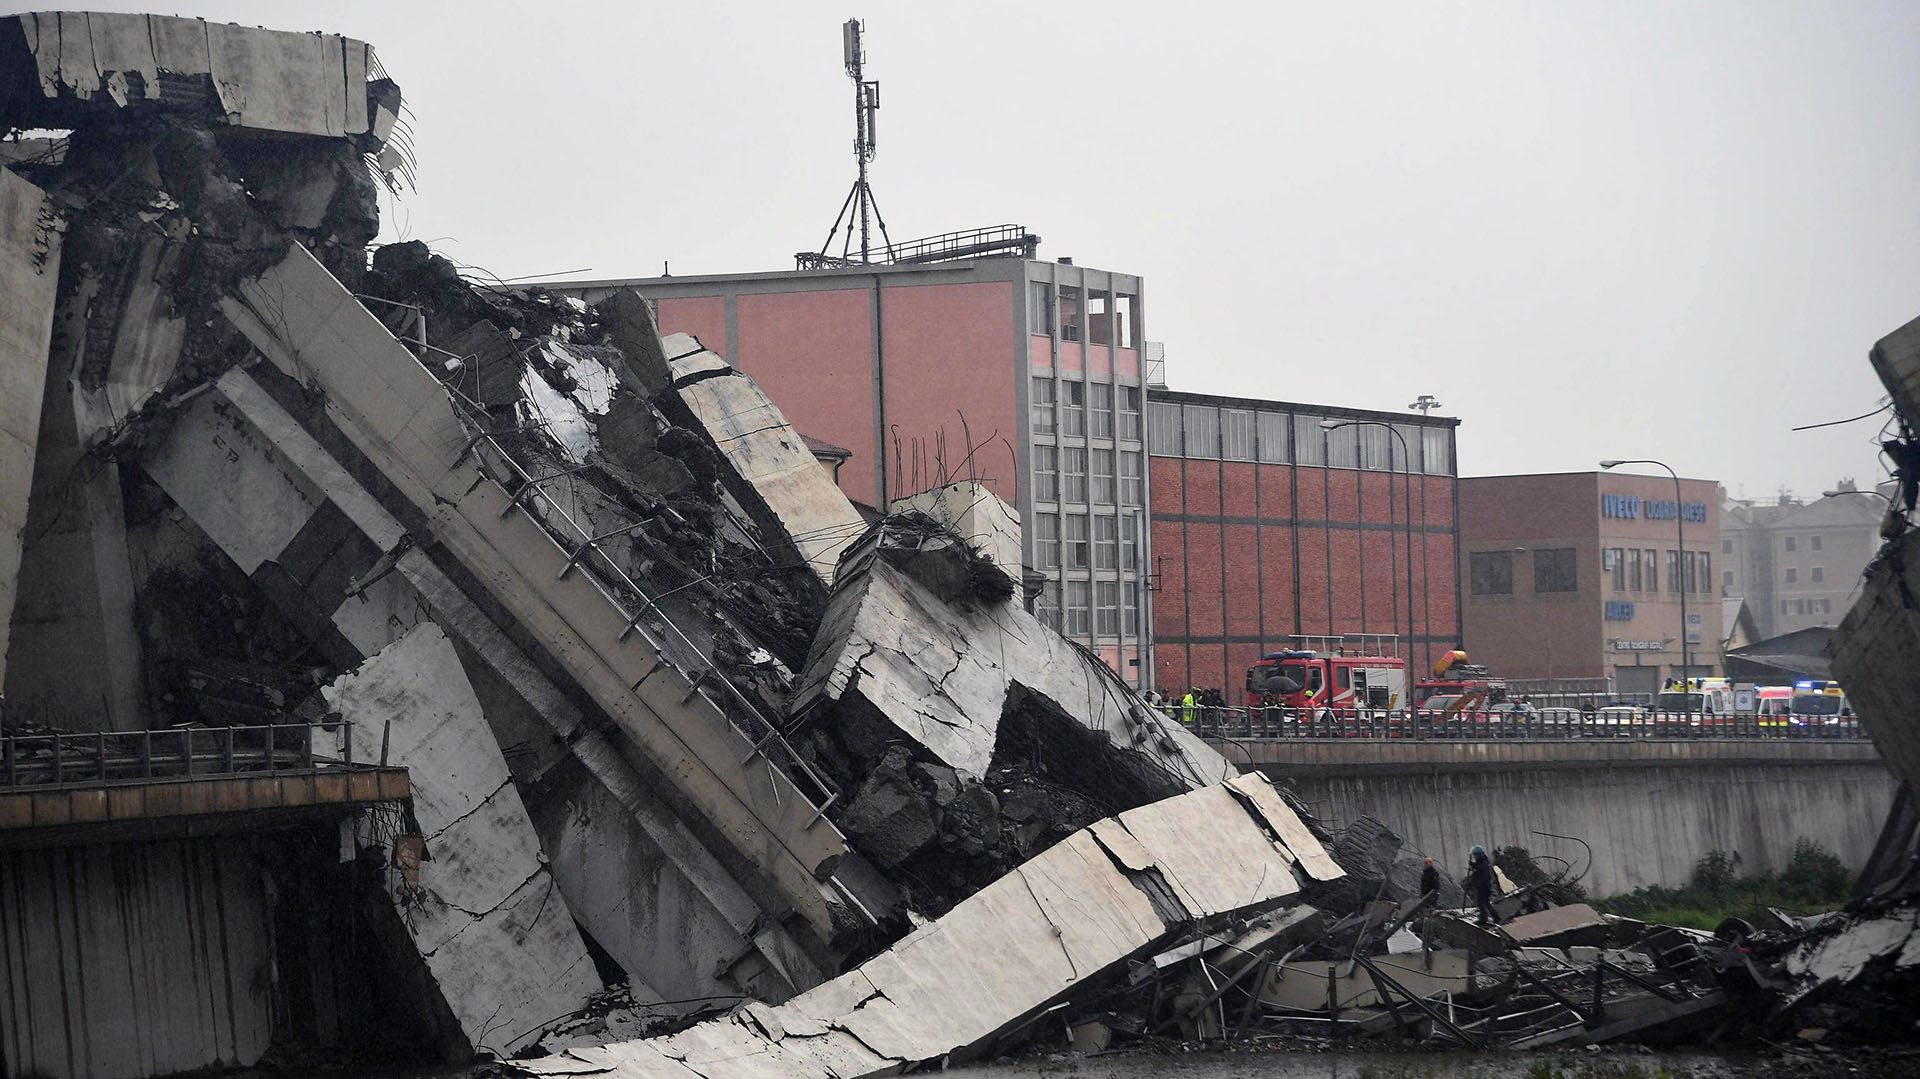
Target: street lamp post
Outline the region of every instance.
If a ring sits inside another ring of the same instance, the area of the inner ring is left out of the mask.
[[[1411,484],[1411,453],[1407,442],[1400,432],[1392,425],[1377,421],[1338,421],[1322,420],[1320,425],[1325,433],[1345,427],[1370,426],[1380,427],[1391,435],[1400,445],[1402,452],[1403,498],[1407,531],[1406,559],[1407,658],[1409,666],[1408,694],[1410,703],[1413,677],[1415,630],[1413,596],[1413,530]],[[1389,496],[1389,508],[1391,516],[1391,496]]]
[[[1683,721],[1691,725],[1691,658],[1688,616],[1687,554],[1684,545],[1684,516],[1680,481],[1675,471],[1664,462],[1650,459],[1619,460],[1613,459],[1599,462],[1601,469],[1609,470],[1624,464],[1641,464],[1657,466],[1668,472],[1674,483],[1677,550],[1674,570],[1679,576],[1679,590],[1681,598],[1683,662],[1681,684],[1683,708]]]

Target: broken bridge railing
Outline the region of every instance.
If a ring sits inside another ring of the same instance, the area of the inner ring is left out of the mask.
[[[539,475],[522,465],[488,429],[483,406],[443,379],[426,357],[408,351],[442,385],[456,412],[474,433],[465,450],[510,497],[501,515],[524,512],[564,557],[560,578],[579,570],[620,617],[619,641],[639,631],[658,653],[659,661],[680,670],[691,681],[687,700],[697,693],[708,701],[746,745],[742,766],[759,757],[786,776],[813,811],[808,826],[821,821],[839,796],[836,788],[793,749],[779,728],[692,642],[659,601],[671,593],[652,596],[601,545],[643,527],[640,521],[599,535],[582,526],[545,486],[583,470],[583,465]]]
[[[352,763],[353,725],[338,720],[331,723],[303,722],[221,727],[179,727],[126,731],[19,733],[0,736],[0,788],[81,786],[250,773],[306,772],[321,769],[375,769],[383,764]],[[322,745],[339,744],[340,756],[316,751],[316,731],[323,733]]]

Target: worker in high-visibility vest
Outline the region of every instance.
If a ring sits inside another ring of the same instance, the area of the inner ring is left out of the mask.
[[[1197,688],[1190,688],[1181,700],[1181,722],[1188,726],[1192,726],[1195,720],[1199,694]]]

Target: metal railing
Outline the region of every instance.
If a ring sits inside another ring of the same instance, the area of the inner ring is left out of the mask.
[[[870,264],[890,265],[927,263],[991,255],[1017,255],[1032,259],[1041,240],[1020,224],[1004,224],[951,232],[885,245]],[[867,264],[860,260],[818,252],[800,252],[795,254],[797,270],[853,267]]]
[[[1688,715],[1678,712],[1582,712],[1571,709],[1549,709],[1525,714],[1508,711],[1395,711],[1360,709],[1239,708],[1195,707],[1188,727],[1197,735],[1245,740],[1275,740],[1295,738],[1344,738],[1460,741],[1498,739],[1557,740],[1580,739],[1672,739],[1863,740],[1868,737],[1853,716],[1760,717],[1753,715]],[[1185,710],[1176,706],[1167,714],[1185,723]]]
[[[271,774],[333,768],[372,768],[380,765],[352,762],[353,726],[342,721],[329,724],[292,722],[280,724],[219,727],[184,727],[118,732],[67,732],[6,735],[0,738],[0,788],[88,786],[259,772]],[[316,751],[316,730],[338,738],[339,757]]]
[[[679,671],[691,681],[683,704],[697,694],[706,698],[747,746],[741,766],[760,756],[786,775],[814,812],[808,827],[822,819],[839,796],[835,787],[794,751],[779,729],[699,650],[659,604],[660,597],[651,596],[600,545],[642,527],[638,522],[598,536],[581,526],[544,485],[581,471],[577,466],[538,477],[522,466],[492,434],[486,432],[483,409],[457,389],[441,383],[454,408],[461,413],[475,434],[463,454],[472,454],[485,474],[510,495],[501,517],[522,511],[566,559],[557,576],[563,579],[578,569],[617,613],[623,627],[616,640],[622,641],[638,630],[655,650],[659,661]],[[433,367],[416,354],[415,360],[434,375]],[[535,513],[532,504],[537,500],[542,510]]]

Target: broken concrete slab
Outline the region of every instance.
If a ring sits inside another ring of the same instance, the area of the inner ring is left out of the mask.
[[[739,1076],[854,1077],[888,1074],[929,1061],[963,1062],[991,1051],[1001,1037],[1184,928],[1223,914],[1260,912],[1284,904],[1302,885],[1291,866],[1309,858],[1308,852],[1283,850],[1238,799],[1201,789],[1132,812],[1130,826],[1116,819],[1103,822],[1112,835],[1145,833],[1122,859],[1088,829],[1069,836],[849,973],[781,1006],[750,1005],[733,1015],[663,1038],[582,1049],[513,1064],[518,1071],[541,1076],[592,1074],[685,1079],[689,1069],[709,1079]],[[1204,814],[1225,857],[1196,858],[1174,823]],[[1152,895],[1176,893],[1199,905],[1172,911]]]
[[[1573,903],[1518,917],[1502,926],[1503,932],[1516,943],[1533,946],[1563,948],[1577,945],[1596,946],[1605,944],[1611,935],[1609,923],[1592,907],[1583,903]]]
[[[352,746],[355,761],[387,761],[410,770],[413,813],[425,848],[412,881],[404,871],[389,871],[388,888],[423,961],[472,1047],[505,1056],[556,1015],[571,1012],[602,986],[548,865],[537,836],[451,642],[437,626],[425,622],[322,691],[335,712],[359,729]],[[372,835],[393,845],[396,855],[405,836]]]
[[[1017,585],[1021,571],[1022,532],[1018,514],[1003,500],[977,481],[966,481],[935,488],[896,500],[889,509],[894,514],[917,512],[930,517],[1007,575],[1010,583]]]
[[[809,568],[829,587],[842,551],[867,525],[777,406],[750,376],[736,369],[687,334],[673,334],[662,341],[673,391],[663,397],[678,401],[685,413],[668,417],[689,424],[706,435],[732,467],[721,471],[721,482],[763,530],[763,540]]]
[[[734,855],[733,872],[763,883],[823,941],[836,934],[831,902],[822,884],[847,852],[845,839],[819,811],[821,792],[806,793],[790,772],[794,757],[775,765],[772,754],[785,749],[764,719],[739,705],[728,684],[675,664],[667,649],[675,627],[584,547],[585,534],[557,534],[552,522],[515,510],[538,494],[498,448],[477,440],[455,412],[446,389],[312,255],[295,246],[284,261],[221,303],[225,314],[285,375],[324,391],[326,417],[428,524],[429,535],[524,632],[537,639],[581,690],[612,719],[634,751],[663,776],[672,795],[723,839],[716,850]]]
[[[365,148],[376,153],[384,136],[375,127],[370,106],[369,74],[374,65],[369,44],[337,35],[276,31],[181,17],[93,12],[41,12],[15,16],[0,39],[12,46],[0,59],[0,66],[36,71],[40,97],[14,101],[19,114],[3,117],[8,123],[27,128],[63,128],[99,111],[125,108],[173,110],[198,117],[210,115],[234,127],[324,137],[379,136]]]
[[[61,254],[59,221],[45,192],[11,172],[0,168],[0,688],[5,686],[6,658],[38,439]]]
[[[905,737],[966,778],[979,781],[988,773],[1010,698],[1021,691],[1041,698],[1104,743],[1118,762],[1138,768],[1143,782],[1163,786],[1159,794],[1215,783],[1239,772],[1220,754],[1145,703],[1110,670],[1011,601],[951,604],[879,555],[886,540],[884,526],[850,548],[794,699],[795,713],[828,701],[843,704],[842,725],[873,728],[875,733],[842,732],[855,741]]]

